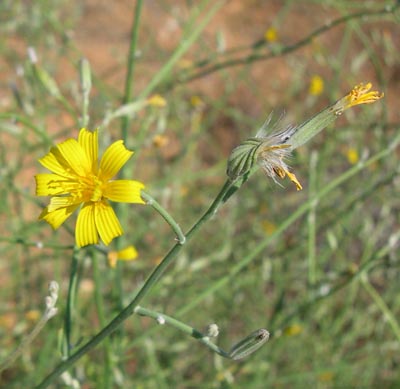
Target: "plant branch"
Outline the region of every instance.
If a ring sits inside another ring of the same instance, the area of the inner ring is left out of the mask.
[[[133,75],[135,67],[135,62],[136,49],[138,37],[138,30],[141,13],[143,2],[143,0],[137,0],[134,13],[134,18],[133,25],[131,31],[130,44],[128,56],[127,72],[126,76],[125,85],[125,89],[124,93],[123,104],[129,103],[132,99],[133,87],[132,89],[133,81]],[[125,142],[127,138],[127,131],[129,123],[129,116],[123,116],[121,124],[121,132],[122,138]]]
[[[152,318],[157,321],[159,325],[167,324],[184,333],[192,337],[200,342],[219,355],[226,358],[230,358],[229,353],[225,351],[219,347],[210,340],[210,337],[204,334],[192,327],[176,319],[162,313],[147,309],[140,306],[137,306],[134,311],[138,315]]]
[[[364,270],[360,277],[361,284],[371,297],[382,312],[385,318],[391,327],[393,332],[396,337],[398,342],[400,342],[400,328],[399,324],[390,309],[382,298],[370,282],[367,274]]]
[[[177,79],[167,87],[172,87],[178,84],[186,83],[209,75],[222,69],[249,64],[255,62],[268,60],[279,56],[288,54],[299,49],[308,44],[317,37],[339,25],[347,22],[351,20],[363,18],[370,16],[376,16],[389,14],[393,14],[400,5],[400,2],[398,2],[392,6],[388,6],[375,11],[367,11],[359,12],[343,16],[325,24],[312,32],[304,38],[293,44],[282,47],[273,51],[266,52],[255,52],[254,49],[259,48],[264,41],[258,41],[249,46],[248,48],[254,51],[250,54],[242,57],[223,60],[212,64],[209,60],[204,60],[194,66],[195,70],[190,73],[190,69],[186,72],[189,73]],[[204,68],[200,70],[196,70],[199,68]]]
[[[147,204],[153,207],[164,219],[170,226],[172,230],[173,230],[177,237],[178,242],[182,245],[186,242],[186,238],[179,225],[167,211],[150,195],[146,192],[142,190],[141,193],[141,197],[145,200]]]
[[[209,329],[210,335],[204,334],[192,327],[178,320],[167,315],[138,306],[135,309],[135,313],[155,319],[160,325],[167,324],[181,331],[197,340],[222,357],[233,360],[238,360],[243,359],[257,350],[269,339],[269,332],[264,329],[260,329],[253,332],[232,346],[229,352],[224,351],[210,340],[210,337],[218,335],[218,328],[215,324],[213,329]]]

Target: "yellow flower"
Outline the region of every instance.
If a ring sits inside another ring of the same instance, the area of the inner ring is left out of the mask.
[[[37,310],[30,310],[25,313],[25,317],[28,321],[32,322],[36,322],[39,318],[41,314],[39,310],[35,309]]]
[[[349,163],[353,165],[357,163],[359,159],[359,155],[357,150],[353,148],[349,148],[346,153],[347,159],[349,162]]]
[[[321,94],[323,92],[324,88],[324,83],[323,79],[319,76],[318,75],[314,75],[311,79],[309,87],[309,93],[312,95],[317,96]]]
[[[300,334],[303,332],[303,328],[301,325],[297,324],[293,324],[291,325],[290,325],[284,329],[284,334],[288,336],[295,336]]]
[[[267,234],[265,235],[270,235],[275,232],[277,228],[275,224],[267,220],[263,220],[261,224],[263,231]]]
[[[264,34],[264,38],[267,42],[272,43],[277,41],[278,37],[277,30],[273,27],[271,27],[267,29]]]
[[[147,104],[152,106],[161,108],[166,106],[167,104],[166,100],[160,95],[157,94],[152,96],[148,99],[147,100]]]
[[[166,146],[169,142],[169,140],[168,136],[162,134],[158,134],[154,136],[152,140],[153,146],[155,146],[157,148],[162,148]]]
[[[342,103],[342,109],[344,110],[357,105],[364,104],[369,104],[374,102],[380,99],[384,96],[384,93],[379,93],[378,91],[374,91],[368,92],[372,87],[371,83],[365,84],[361,83],[356,86],[343,98],[338,101]]]
[[[203,100],[202,100],[200,96],[194,95],[190,97],[190,102],[193,107],[203,107],[205,105]]]
[[[111,268],[115,268],[118,260],[121,260],[128,261],[137,259],[138,253],[134,246],[130,245],[124,249],[117,251],[111,251],[109,252],[107,257],[109,265]]]
[[[132,180],[111,180],[128,160],[132,156],[133,152],[126,149],[121,139],[108,146],[98,165],[98,131],[91,132],[85,129],[80,129],[78,140],[69,139],[52,148],[48,154],[39,160],[42,165],[54,173],[36,175],[36,196],[52,196],[50,203],[43,211],[38,218],[45,220],[55,229],[59,228],[64,221],[77,209],[82,205],[76,224],[76,243],[78,247],[99,243],[99,237],[107,246],[114,238],[123,234],[122,228],[108,200],[120,202],[145,204],[140,194],[145,185],[140,182]]]
[[[307,120],[296,129],[288,142],[291,146],[293,150],[304,144],[337,119],[344,111],[357,105],[374,103],[385,95],[376,91],[369,92],[372,86],[371,82],[364,85],[362,82],[353,88],[348,94],[309,119]]]

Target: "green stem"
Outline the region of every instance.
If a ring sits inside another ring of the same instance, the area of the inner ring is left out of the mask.
[[[41,128],[33,124],[30,120],[25,118],[24,116],[13,113],[9,113],[5,112],[0,114],[0,119],[9,119],[17,123],[22,124],[33,131],[33,133],[39,137],[45,145],[46,146],[50,146],[54,143],[53,142],[52,138],[45,132],[44,128]]]
[[[44,327],[49,319],[49,317],[45,314],[44,314],[34,328],[31,333],[27,335],[13,352],[1,363],[0,368],[0,374],[4,370],[11,366],[15,361],[24,351],[28,349],[29,346],[41,331]]]
[[[308,280],[309,286],[313,287],[317,281],[316,268],[316,212],[317,202],[313,200],[312,204],[314,205],[310,209],[308,215]],[[310,160],[310,166],[309,195],[310,200],[315,197],[316,189],[316,180],[318,155],[317,152],[312,152]]]
[[[130,44],[128,56],[127,72],[126,76],[125,85],[125,89],[124,93],[123,104],[126,104],[132,100],[133,88],[133,76],[136,60],[135,62],[136,49],[138,37],[138,30],[141,13],[143,2],[143,0],[137,0],[135,9],[134,14],[134,18],[133,25],[131,31]],[[126,142],[127,136],[127,131],[129,123],[129,117],[127,116],[122,117],[121,130],[122,139]]]
[[[133,314],[136,307],[140,302],[150,291],[160,278],[164,272],[183,247],[180,243],[176,243],[167,254],[161,262],[153,271],[131,303],[126,307],[105,327],[89,341],[67,359],[59,364],[36,388],[46,388],[54,379],[65,371],[84,355],[95,347],[108,336],[112,333],[128,318]],[[234,188],[235,182],[227,181],[209,208],[190,230],[186,235],[187,240],[191,238],[205,222],[211,218],[217,211],[220,205],[225,202],[230,190]]]
[[[203,215],[193,226],[187,233],[186,236],[187,239],[191,238],[191,236],[195,234],[200,227],[214,215],[217,213],[219,206],[226,202],[230,195],[231,190],[236,192],[239,188],[235,182],[227,180],[219,193],[216,198],[208,209]]]
[[[89,100],[91,88],[91,73],[89,61],[85,58],[82,58],[79,63],[80,81],[80,86],[82,97],[82,113],[80,127],[87,128],[89,121]]]
[[[167,315],[137,306],[134,311],[136,313],[140,315],[150,317],[156,320],[160,325],[167,324],[187,334],[200,342],[219,355],[225,358],[235,360],[243,359],[244,358],[256,351],[269,339],[269,334],[267,330],[261,329],[254,331],[234,345],[228,353],[209,340],[210,336],[204,334],[190,326],[178,320]]]
[[[134,311],[135,314],[152,318],[157,321],[160,325],[165,324],[169,325],[182,332],[192,337],[200,342],[221,356],[226,358],[230,358],[229,353],[225,351],[212,342],[208,336],[204,334],[192,327],[176,319],[164,314],[144,308],[140,306],[137,306]]]
[[[75,300],[76,296],[77,280],[78,276],[78,249],[79,248],[75,247],[73,252],[68,292],[66,309],[64,327],[64,340],[63,355],[65,358],[69,358],[73,347],[71,340],[72,326],[72,318],[74,307]]]
[[[313,305],[330,297],[342,290],[351,283],[359,279],[363,273],[367,273],[379,265],[379,262],[386,257],[394,249],[390,241],[389,243],[383,247],[366,261],[359,266],[359,271],[349,276],[343,280],[331,286],[330,287],[328,293],[318,293],[308,299],[304,303],[297,305],[288,315],[287,314],[275,328],[282,328],[293,320],[293,318],[299,315],[299,314],[304,315],[306,311],[310,309]],[[399,231],[393,235],[393,238],[397,240],[400,238],[400,233]]]
[[[98,259],[94,250],[91,251],[93,272],[93,276],[95,284],[95,288],[94,293],[95,301],[100,328],[103,328],[106,324],[103,306],[103,299],[101,293],[101,287],[103,284],[101,274],[99,270]],[[101,384],[103,388],[107,388],[111,387],[110,380],[112,373],[112,350],[110,341],[109,337],[104,340],[104,349],[105,357],[104,355],[105,364],[104,362],[105,367],[102,373],[103,379],[101,380]]]
[[[122,103],[125,104],[129,103],[132,99],[133,91],[133,78],[136,61],[135,57],[138,38],[139,25],[143,1],[144,0],[137,0],[134,12],[134,17],[131,31],[126,74],[124,95]],[[118,304],[118,308],[122,308],[123,304],[122,275],[121,267],[117,264],[114,274],[115,276],[115,283],[116,287],[114,291]],[[128,128],[130,120],[129,115],[124,115],[121,120],[121,136],[126,144]],[[122,204],[116,204],[115,212],[120,220],[124,219],[126,214],[122,212]],[[116,241],[116,245],[117,249],[121,248],[122,241],[119,237]],[[126,177],[126,169],[122,168],[120,172],[122,178]],[[120,332],[124,331],[121,327]]]
[[[364,288],[368,293],[382,312],[385,318],[389,324],[393,332],[396,337],[398,342],[400,342],[400,327],[397,321],[391,311],[382,298],[376,290],[369,281],[367,274],[364,270],[360,277],[360,281]]]
[[[176,235],[177,237],[178,242],[182,245],[186,242],[186,238],[179,225],[167,211],[150,195],[142,190],[141,193],[141,197],[145,200],[147,204],[153,207],[164,219],[170,226]]]

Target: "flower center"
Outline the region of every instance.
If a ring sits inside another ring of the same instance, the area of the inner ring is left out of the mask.
[[[88,201],[97,202],[102,200],[103,196],[104,187],[105,183],[99,179],[96,175],[89,175],[86,177],[82,177],[81,185],[83,197],[83,201]]]
[[[95,176],[93,176],[93,189],[90,201],[96,202],[101,200],[103,196],[103,182],[100,180]]]

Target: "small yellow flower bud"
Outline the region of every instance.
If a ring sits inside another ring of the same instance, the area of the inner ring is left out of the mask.
[[[314,75],[311,79],[309,87],[309,91],[310,95],[317,96],[318,96],[323,93],[324,87],[324,83],[323,79],[319,76],[318,75]]]
[[[147,99],[147,104],[152,106],[161,108],[166,106],[167,104],[166,100],[161,96],[159,95],[154,95]]]
[[[352,148],[349,148],[346,154],[348,162],[353,165],[357,163],[359,160],[359,155],[356,149]]]
[[[277,31],[274,27],[270,27],[265,31],[264,36],[265,41],[271,43],[276,42],[278,39],[278,35]]]

